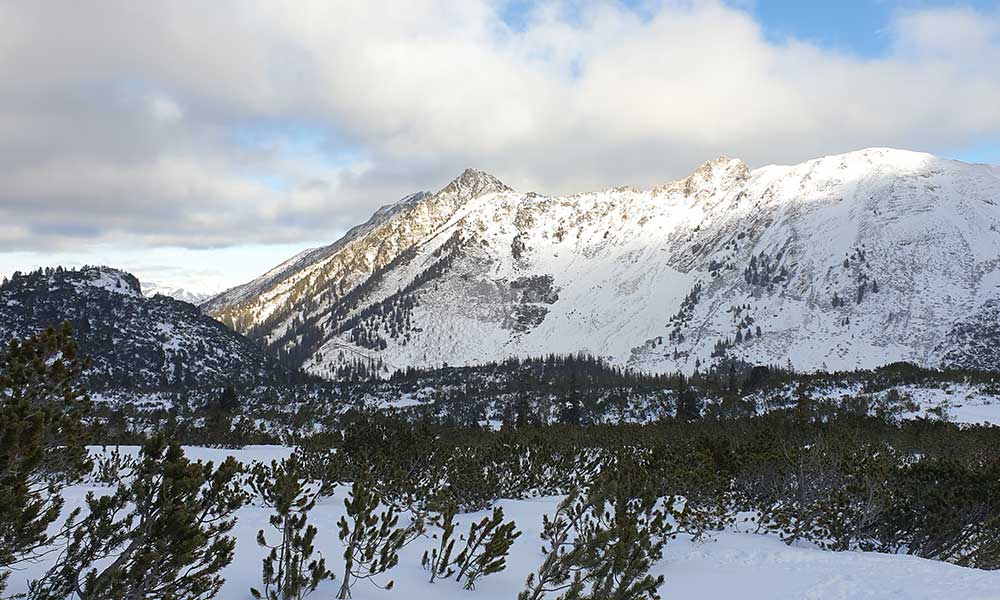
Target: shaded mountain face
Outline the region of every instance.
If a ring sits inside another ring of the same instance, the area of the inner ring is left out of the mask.
[[[588,352],[622,365],[653,371],[692,371],[729,358],[806,370],[867,368],[902,360],[924,365],[1000,369],[1000,168],[945,160],[925,154],[886,149],[870,149],[789,166],[770,166],[753,170],[737,160],[723,158],[705,164],[687,178],[644,191],[626,187],[560,198],[513,191],[488,174],[469,170],[439,192],[414,196],[384,209],[332,246],[304,253],[258,280],[214,298],[206,306],[211,314],[275,348],[316,374],[330,376],[342,362],[370,358],[393,370],[409,366],[464,365],[518,355]]]
[[[15,276],[0,287],[0,341],[6,344],[11,338],[21,338],[67,321],[72,325],[83,354],[91,357],[93,366],[85,375],[93,388],[116,387],[154,388],[181,385],[222,385],[270,380],[280,376],[283,372],[261,345],[231,330],[204,314],[194,305],[161,295],[150,298],[143,296],[138,280],[128,273],[104,267],[87,267],[79,270],[48,269]]]

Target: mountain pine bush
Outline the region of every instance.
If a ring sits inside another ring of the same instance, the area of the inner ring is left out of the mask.
[[[272,544],[267,541],[264,529],[258,530],[257,541],[259,545],[269,549],[262,566],[262,589],[251,588],[251,595],[258,600],[301,600],[316,590],[321,582],[333,578],[322,556],[314,558],[314,541],[317,534],[316,527],[308,523],[308,514],[315,506],[317,499],[325,490],[319,485],[312,485],[305,480],[302,465],[297,454],[293,454],[280,462],[274,461],[268,466],[258,463],[253,467],[249,481],[252,490],[273,513],[269,518],[269,524],[277,533],[277,541]]]
[[[13,566],[35,558],[58,537],[48,534],[49,527],[60,515],[64,502],[61,493],[65,485],[80,479],[91,467],[84,444],[86,438],[81,419],[89,405],[89,400],[78,379],[88,363],[79,355],[69,326],[65,325],[60,329],[51,329],[23,340],[13,340],[0,356],[0,525],[0,593],[4,590]]]
[[[32,583],[31,596],[36,599],[55,600],[75,595],[83,600],[114,600],[125,598],[140,600],[176,599],[199,600],[214,597],[222,586],[221,570],[232,561],[236,540],[228,535],[235,524],[234,512],[245,502],[240,480],[240,466],[231,457],[215,468],[212,463],[191,462],[185,457],[179,445],[167,443],[162,436],[155,436],[144,445],[132,481],[121,483],[113,493],[101,497],[89,492],[86,501],[89,512],[77,522],[69,522],[66,527],[68,543],[44,579]]]
[[[337,598],[343,600],[351,597],[353,587],[358,580],[368,580],[377,586],[387,590],[393,587],[392,579],[383,585],[374,579],[398,565],[398,554],[401,549],[424,531],[423,523],[417,522],[405,527],[398,527],[398,515],[393,507],[377,512],[381,502],[374,492],[370,481],[357,479],[353,482],[349,497],[344,500],[346,514],[338,521],[339,538],[344,547],[344,570]]]
[[[468,532],[462,539],[467,543],[455,560],[458,571],[456,581],[464,582],[464,589],[473,590],[477,581],[483,577],[502,571],[506,568],[506,558],[513,543],[521,534],[516,529],[516,523],[512,521],[504,522],[503,508],[497,505],[491,515],[471,524]]]

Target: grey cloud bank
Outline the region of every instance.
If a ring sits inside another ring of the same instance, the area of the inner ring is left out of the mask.
[[[201,248],[333,238],[380,206],[417,189],[435,189],[470,164],[491,171],[513,187],[556,194],[626,184],[649,186],[684,175],[705,159],[721,154],[739,156],[751,165],[790,162],[865,146],[896,146],[937,151],[988,142],[1000,135],[1000,16],[963,9],[931,9],[899,13],[887,31],[892,41],[886,56],[868,60],[799,43],[770,44],[750,14],[716,2],[664,3],[642,18],[614,3],[585,3],[576,19],[566,21],[555,4],[536,9],[516,32],[504,25],[495,2],[270,2],[70,3],[42,1],[0,4],[0,251],[64,251],[91,244],[111,244],[138,249],[165,246]]]

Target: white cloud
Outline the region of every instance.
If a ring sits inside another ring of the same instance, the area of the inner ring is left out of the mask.
[[[182,119],[183,114],[176,102],[166,96],[153,94],[147,98],[148,108],[149,114],[155,121],[168,124],[177,122]]]
[[[923,59],[927,58],[953,60],[958,63],[976,66],[996,65],[995,61],[1000,51],[1000,20],[994,15],[985,16],[968,7],[938,7],[932,9],[900,13],[894,24],[896,51],[901,54]]]
[[[796,42],[770,44],[749,13],[711,0],[650,3],[639,15],[614,2],[573,3],[570,19],[563,3],[543,3],[516,32],[501,22],[496,2],[484,0],[237,2],[130,2],[73,3],[40,1],[0,5],[0,224],[0,249],[65,248],[87,243],[201,247],[335,237],[336,233],[366,217],[374,208],[417,189],[438,187],[467,165],[491,170],[517,188],[559,193],[622,184],[650,185],[684,175],[700,162],[724,152],[755,164],[796,161],[865,146],[890,145],[932,150],[984,143],[1000,136],[1000,16],[963,9],[933,9],[899,13],[887,31],[891,42],[887,55],[869,60]],[[303,129],[316,138],[305,146],[295,140]]]

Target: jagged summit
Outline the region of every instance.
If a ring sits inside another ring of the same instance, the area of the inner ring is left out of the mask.
[[[717,182],[733,184],[745,182],[750,176],[751,171],[747,165],[738,159],[733,159],[723,156],[700,165],[693,173],[682,181],[685,191],[685,195],[690,195],[700,186]]]
[[[494,176],[486,172],[477,169],[467,168],[438,193],[445,194],[454,194],[471,198],[475,198],[490,193],[494,193],[512,191],[512,189]]]
[[[744,165],[743,161],[738,158],[731,158],[725,155],[720,155],[719,157],[706,161],[695,170],[694,173],[712,172],[713,171],[720,168],[727,169],[733,166],[740,165]]]

